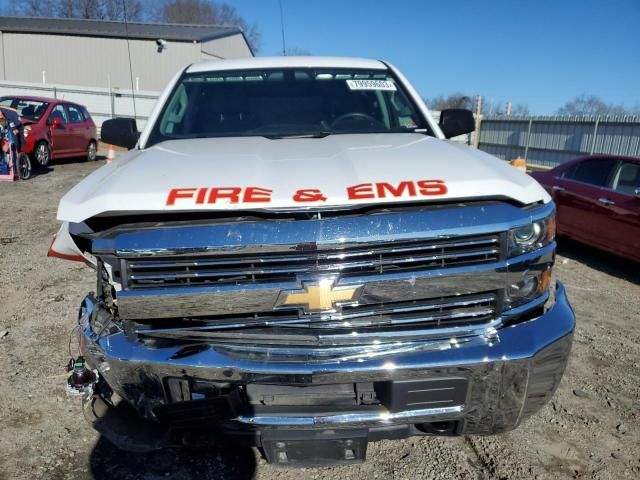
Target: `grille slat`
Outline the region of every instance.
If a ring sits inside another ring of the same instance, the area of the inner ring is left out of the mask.
[[[180,341],[266,345],[311,345],[315,346],[382,343],[414,340],[434,334],[434,327],[457,328],[459,335],[492,321],[496,313],[496,295],[491,293],[483,295],[472,295],[427,301],[399,302],[388,304],[362,305],[344,308],[343,313],[298,315],[288,312],[280,313],[274,312],[259,314],[249,317],[219,317],[179,320],[169,326],[166,321],[138,325],[134,332],[141,337],[161,338]]]
[[[350,247],[328,252],[316,251],[305,253],[293,251],[289,254],[255,256],[238,254],[221,258],[202,257],[191,259],[139,259],[125,262],[128,288],[151,288],[216,284],[236,284],[275,281],[296,280],[296,275],[320,273],[325,274],[383,274],[389,272],[438,268],[485,263],[500,260],[499,235],[486,235],[480,237],[466,238],[447,241],[440,240],[413,242],[399,242],[393,245],[385,244]]]

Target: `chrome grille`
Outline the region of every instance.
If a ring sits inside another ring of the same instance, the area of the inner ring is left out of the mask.
[[[493,292],[476,295],[465,295],[421,301],[395,302],[384,304],[372,304],[344,307],[342,313],[326,314],[304,314],[292,312],[271,312],[257,313],[251,316],[225,316],[187,319],[140,321],[135,324],[134,331],[141,338],[228,344],[275,345],[290,346],[326,346],[366,344],[371,345],[394,342],[407,342],[435,336],[464,335],[492,322],[497,316],[497,295]]]
[[[350,275],[395,273],[401,271],[424,270],[493,262],[500,260],[500,237],[496,234],[450,239],[426,240],[372,244],[322,251],[305,251],[305,244],[300,245],[297,251],[252,255],[246,254],[238,255],[186,257],[166,259],[156,257],[144,259],[124,260],[125,289],[210,285],[240,284],[275,281],[295,281],[298,274],[338,274],[342,277]]]

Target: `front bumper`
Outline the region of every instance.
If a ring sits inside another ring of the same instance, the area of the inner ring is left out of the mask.
[[[486,335],[464,341],[453,340],[425,342],[410,349],[376,356],[371,354],[345,359],[311,359],[307,361],[255,358],[213,346],[189,350],[173,347],[151,347],[129,340],[124,332],[103,327],[98,331],[94,321],[98,307],[90,296],[86,298],[80,316],[82,352],[91,367],[96,369],[104,381],[101,392],[115,392],[155,429],[165,424],[166,412],[177,406],[198,406],[198,399],[176,404],[170,395],[169,379],[195,379],[206,382],[224,382],[229,385],[263,384],[289,386],[335,385],[363,382],[394,384],[406,381],[436,381],[454,378],[465,383],[464,397],[431,406],[407,404],[399,409],[385,404],[366,408],[341,409],[313,408],[248,408],[241,406],[229,409],[221,403],[219,413],[208,407],[205,413],[214,421],[216,430],[250,439],[252,444],[259,445],[263,433],[275,429],[367,429],[372,439],[409,435],[425,431],[420,425],[447,422],[455,427],[446,429],[448,434],[494,434],[515,428],[523,419],[539,410],[552,396],[560,381],[569,356],[575,319],[561,283],[557,284],[555,305],[539,317],[501,328]],[[106,422],[100,421],[100,430],[105,434]],[[176,415],[184,415],[187,410],[178,408]]]

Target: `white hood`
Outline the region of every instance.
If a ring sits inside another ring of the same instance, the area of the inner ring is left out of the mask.
[[[285,209],[359,205],[400,202],[458,200],[493,197],[507,197],[523,204],[550,201],[550,197],[536,181],[504,162],[476,149],[418,134],[366,134],[332,135],[324,138],[280,139],[275,140],[260,137],[195,139],[167,141],[144,150],[128,152],[84,179],[62,198],[57,219],[69,222],[79,222],[102,213],[135,213],[169,211]],[[403,182],[418,182],[440,179],[447,188],[427,195],[411,194],[411,188],[400,189],[400,194],[387,194],[371,199],[349,199],[348,188],[364,184],[359,191],[376,192],[376,183],[398,186]],[[267,202],[245,202],[242,197],[235,203],[225,199],[209,203],[209,194],[203,191],[198,203],[198,191],[214,188],[238,188],[259,187],[259,192],[270,191]],[[294,202],[294,194],[300,189],[318,189],[326,199],[310,202]],[[169,192],[174,189],[181,189],[172,202],[168,202]]]

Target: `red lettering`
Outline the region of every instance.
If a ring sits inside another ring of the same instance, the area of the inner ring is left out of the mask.
[[[204,204],[208,188],[199,188],[197,194],[195,203],[198,204]]]
[[[308,202],[325,201],[328,199],[322,193],[319,189],[301,189],[297,190],[293,196],[293,201],[298,202]]]
[[[419,189],[420,194],[424,196],[440,195],[444,195],[448,192],[448,188],[443,180],[422,180],[417,182]]]
[[[258,187],[246,187],[245,192],[243,198],[243,202],[248,203],[261,203],[270,202],[271,198],[272,190]]]
[[[196,192],[196,188],[175,188],[170,190],[166,201],[166,205],[169,206],[175,205],[176,200],[182,198],[192,198],[195,192]]]
[[[373,191],[373,184],[369,183],[347,187],[347,195],[350,200],[365,199],[372,199],[376,197]]]
[[[416,188],[414,182],[408,181],[404,181],[399,183],[397,187],[395,187],[389,183],[384,182],[380,183],[376,183],[377,195],[380,198],[386,198],[387,191],[392,197],[401,197],[404,193],[406,189],[408,196],[415,197],[416,195]]]
[[[240,195],[242,189],[238,187],[222,187],[220,188],[211,188],[208,199],[208,204],[215,204],[218,200],[227,199],[229,200],[229,203],[238,203]]]

